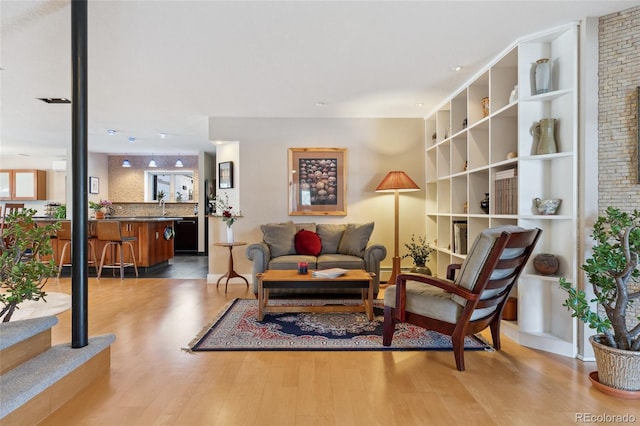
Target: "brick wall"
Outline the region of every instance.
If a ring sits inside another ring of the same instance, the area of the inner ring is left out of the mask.
[[[636,94],[636,89],[640,84],[640,6],[630,9],[601,17],[599,23],[599,146],[598,158],[599,162],[599,209],[602,213],[607,206],[615,206],[627,211],[640,208],[640,185],[638,181],[638,139],[637,130],[638,116]],[[628,312],[629,321],[636,323],[634,319],[640,315],[640,301],[637,301]]]

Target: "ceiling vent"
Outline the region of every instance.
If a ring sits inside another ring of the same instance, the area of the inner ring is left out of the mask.
[[[66,98],[37,98],[40,100],[48,104],[71,104],[70,100]]]

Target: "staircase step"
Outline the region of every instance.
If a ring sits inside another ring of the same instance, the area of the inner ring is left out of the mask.
[[[115,340],[114,334],[91,337],[88,345],[82,348],[72,348],[69,343],[54,346],[43,353],[0,376],[0,418],[4,424],[11,424],[15,421],[22,424],[39,422],[76,395],[97,376],[108,371],[110,366],[110,346]]]
[[[51,347],[51,327],[57,324],[58,320],[55,316],[45,317],[21,320],[12,322],[0,323],[0,374],[3,374],[13,368],[45,351]]]

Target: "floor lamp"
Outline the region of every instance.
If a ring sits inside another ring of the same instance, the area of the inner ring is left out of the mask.
[[[394,256],[392,260],[392,271],[387,283],[391,284],[395,284],[396,278],[400,271],[399,242],[399,192],[407,192],[416,191],[420,189],[416,183],[403,171],[390,171],[376,188],[376,192],[394,192],[395,202],[395,215],[394,246]]]

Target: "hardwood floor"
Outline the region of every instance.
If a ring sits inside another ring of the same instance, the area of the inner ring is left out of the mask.
[[[615,399],[599,392],[590,385],[587,375],[596,365],[524,348],[504,337],[501,352],[467,352],[465,372],[457,372],[452,352],[217,352],[190,354],[181,350],[231,299],[254,297],[244,283],[230,284],[228,294],[201,279],[133,278],[91,280],[89,284],[89,335],[116,333],[110,372],[45,420],[44,425],[407,425],[503,425],[574,424],[579,413],[595,415],[632,415],[640,423],[640,404],[636,401]],[[53,343],[70,342],[70,311],[59,315],[60,322],[53,330]],[[70,293],[70,278],[48,281],[45,291]]]

